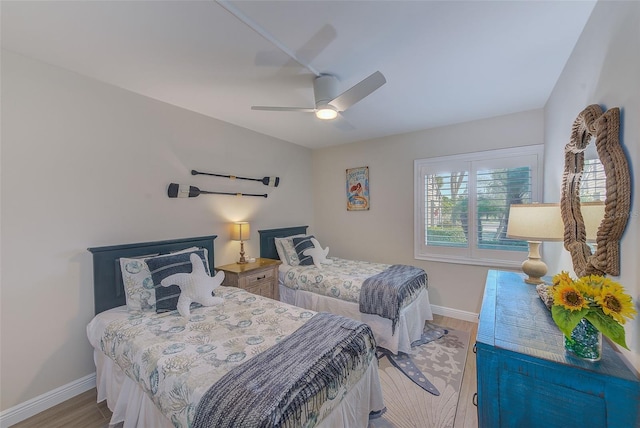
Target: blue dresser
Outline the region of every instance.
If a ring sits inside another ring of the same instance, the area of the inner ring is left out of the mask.
[[[478,417],[479,427],[493,428],[500,427],[586,428],[591,427],[629,428],[640,427],[640,381],[607,341],[603,339],[603,355],[599,362],[582,361],[565,353],[562,335],[553,321],[550,313],[538,296],[534,286],[524,283],[522,274],[491,269],[488,274],[479,321],[476,346],[477,350]]]

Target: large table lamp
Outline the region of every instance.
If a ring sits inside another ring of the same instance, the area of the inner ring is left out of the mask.
[[[507,237],[527,240],[529,250],[528,259],[522,263],[522,270],[528,276],[524,281],[530,284],[539,284],[545,282],[540,278],[547,274],[548,267],[541,258],[539,248],[542,241],[564,241],[564,227],[559,204],[545,203],[537,203],[533,204],[511,204],[507,232]]]
[[[602,221],[605,215],[605,202],[581,202],[581,212],[585,226],[586,237],[586,241],[595,243],[597,239],[597,232]]]
[[[240,258],[238,262],[240,264],[244,264],[248,262],[245,258],[244,245],[244,241],[249,240],[250,238],[250,224],[247,222],[235,222],[232,226],[231,240],[240,241]]]

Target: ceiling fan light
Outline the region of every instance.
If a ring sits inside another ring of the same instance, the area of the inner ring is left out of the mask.
[[[336,109],[331,107],[332,106],[325,106],[316,110],[315,114],[318,119],[327,120],[335,119],[337,117],[337,113]]]

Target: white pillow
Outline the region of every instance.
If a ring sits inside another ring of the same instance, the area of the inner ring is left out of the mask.
[[[296,266],[299,264],[299,260],[298,255],[293,245],[293,238],[307,236],[307,234],[299,234],[281,238],[274,238],[277,253],[279,257],[283,264],[292,266]]]
[[[155,297],[155,290],[151,274],[145,260],[158,255],[149,255],[139,258],[120,258],[121,273],[124,286],[126,302],[127,307],[131,310],[144,311],[155,311],[156,298]],[[191,247],[186,249],[177,251],[169,254],[175,254],[194,251],[200,249],[197,247]],[[207,254],[206,248],[204,253]]]

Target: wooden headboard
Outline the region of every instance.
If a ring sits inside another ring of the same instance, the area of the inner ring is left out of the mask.
[[[279,228],[275,229],[259,230],[260,238],[260,257],[269,259],[280,260],[275,246],[274,238],[280,238],[298,234],[306,234],[307,226],[294,226],[296,227]]]
[[[94,305],[96,314],[115,307],[125,305],[126,301],[119,261],[120,257],[131,258],[169,253],[192,247],[207,248],[209,257],[209,265],[213,270],[214,264],[214,241],[217,235],[199,237],[121,245],[87,248],[93,255],[94,289]]]

